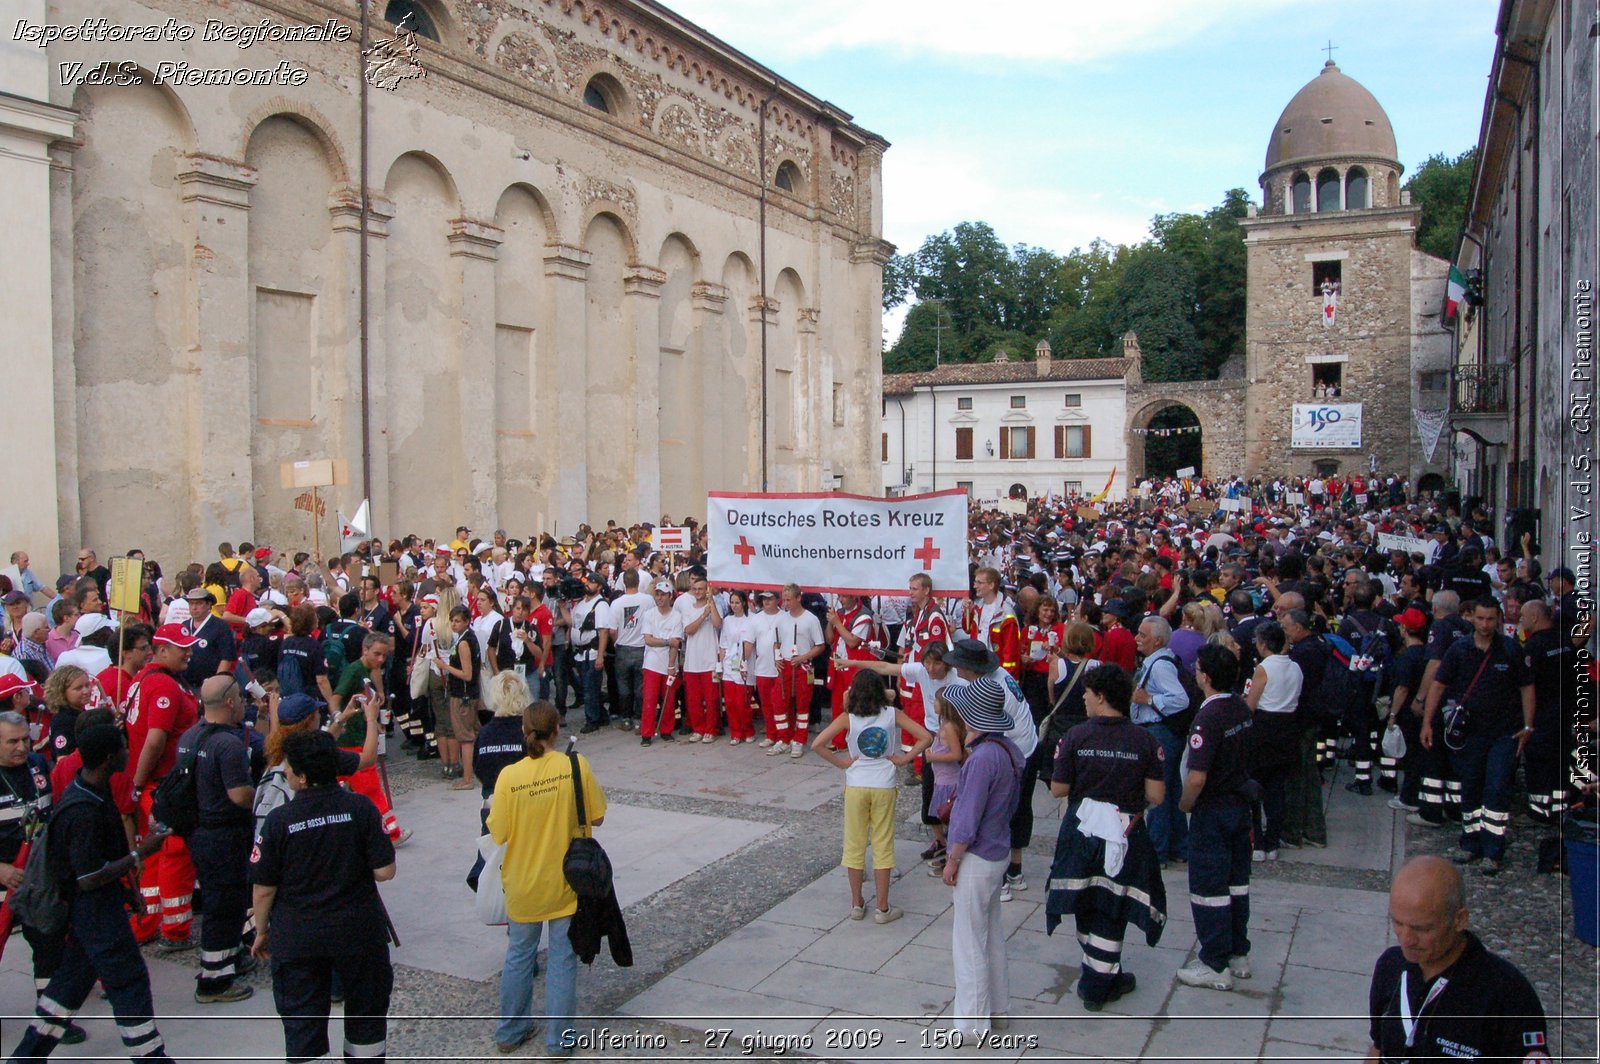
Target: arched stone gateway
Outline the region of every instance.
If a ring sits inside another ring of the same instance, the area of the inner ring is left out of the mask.
[[[1124,355],[1128,360],[1125,425],[1127,430],[1128,482],[1130,486],[1146,476],[1146,436],[1141,434],[1161,412],[1177,406],[1192,413],[1201,430],[1200,474],[1209,477],[1229,476],[1246,472],[1245,416],[1247,388],[1244,380],[1224,380],[1145,383],[1142,376],[1142,356],[1135,333],[1124,336]]]

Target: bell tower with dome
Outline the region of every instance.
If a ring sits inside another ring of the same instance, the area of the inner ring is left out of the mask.
[[[1262,210],[1243,221],[1247,250],[1246,381],[1245,451],[1250,475],[1309,475],[1313,473],[1367,473],[1374,455],[1379,472],[1400,474],[1413,482],[1430,469],[1442,469],[1449,455],[1436,452],[1437,463],[1425,463],[1412,422],[1420,364],[1448,360],[1448,335],[1438,323],[1447,264],[1414,248],[1421,211],[1400,192],[1402,168],[1390,119],[1372,94],[1331,61],[1290,100],[1271,132],[1261,179]]]

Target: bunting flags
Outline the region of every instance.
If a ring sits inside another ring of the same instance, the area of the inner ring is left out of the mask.
[[[1136,429],[1132,431],[1134,435],[1142,437],[1166,437],[1183,435],[1198,434],[1202,431],[1200,425],[1166,429]]]

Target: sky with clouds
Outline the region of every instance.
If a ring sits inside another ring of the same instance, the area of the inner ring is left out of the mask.
[[[670,7],[805,89],[853,114],[857,122],[892,142],[884,163],[884,236],[904,250],[914,250],[924,238],[966,220],[988,221],[1007,244],[1028,243],[1064,253],[1100,237],[1118,243],[1141,240],[1153,214],[1208,209],[1231,187],[1244,187],[1259,201],[1258,178],[1272,124],[1294,93],[1320,71],[1331,38],[1335,63],[1374,93],[1391,118],[1407,172],[1433,153],[1457,154],[1476,144],[1493,47],[1498,0],[1108,0],[805,0],[667,0]]]

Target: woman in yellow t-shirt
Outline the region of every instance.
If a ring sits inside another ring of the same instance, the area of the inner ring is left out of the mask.
[[[508,947],[502,975],[499,1023],[495,1034],[498,1050],[507,1054],[533,1037],[534,1028],[531,1015],[532,989],[542,925],[549,929],[546,981],[546,1052],[553,1056],[571,1056],[575,1041],[577,959],[567,936],[578,898],[566,881],[562,863],[570,841],[584,832],[578,821],[571,759],[559,752],[560,716],[551,702],[537,702],[523,713],[523,734],[528,756],[502,770],[496,782],[487,827],[494,841],[505,846],[502,870],[508,925]],[[578,754],[586,816],[591,827],[602,824],[606,810],[606,799],[585,758]]]

